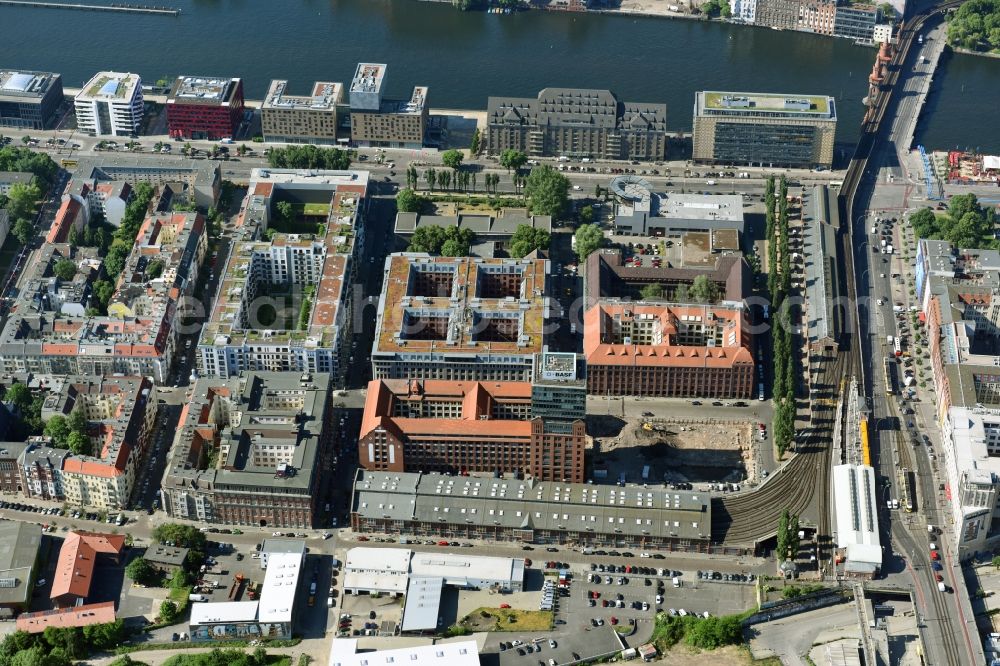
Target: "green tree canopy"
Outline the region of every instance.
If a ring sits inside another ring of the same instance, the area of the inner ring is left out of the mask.
[[[35,234],[34,224],[29,220],[25,218],[18,218],[14,224],[12,230],[12,232],[22,246],[29,244]]]
[[[313,169],[345,170],[349,168],[351,163],[351,153],[337,148],[324,148],[308,145],[293,145],[282,148],[271,148],[268,157],[268,162],[271,167],[278,168]]]
[[[142,585],[153,585],[158,581],[159,573],[148,561],[140,557],[134,559],[126,566],[125,571],[126,575],[132,580]]]
[[[53,444],[59,448],[66,448],[66,442],[71,430],[66,418],[58,414],[49,419],[45,424],[43,433],[53,439]]]
[[[948,23],[947,40],[950,45],[977,51],[987,51],[1000,52],[1000,0],[970,0],[961,5],[958,9],[950,18]]]
[[[66,447],[75,453],[81,455],[89,455],[93,454],[91,441],[86,435],[76,431],[73,431],[68,434],[66,441]]]
[[[0,148],[0,171],[25,172],[30,172],[45,186],[50,185],[55,179],[59,171],[59,167],[47,154],[20,147],[7,146]]]
[[[4,396],[4,401],[13,404],[21,410],[27,409],[31,404],[34,398],[27,386],[22,383],[15,383],[7,387]]]
[[[443,227],[432,225],[417,227],[411,238],[407,251],[412,252],[423,252],[431,254],[437,254],[445,241],[445,231]]]
[[[176,603],[168,599],[160,603],[159,612],[159,617],[160,621],[166,624],[172,624],[178,619],[178,607]]]
[[[698,275],[693,280],[689,291],[691,298],[697,302],[702,303],[713,303],[719,300],[721,294],[718,285],[706,275]]]
[[[449,149],[442,153],[441,158],[444,165],[454,170],[460,169],[464,156],[461,151],[454,149]]]
[[[106,313],[108,304],[114,292],[114,285],[110,282],[106,280],[99,280],[93,283],[92,296],[92,300],[99,311]]]
[[[514,149],[504,149],[499,156],[499,163],[509,171],[519,169],[527,163],[528,157],[524,152]]]
[[[550,166],[545,165],[533,168],[526,180],[524,190],[525,195],[529,200],[532,213],[540,215],[548,215],[556,218],[562,213],[568,201],[568,195],[570,183],[566,177]]]
[[[164,268],[164,262],[158,259],[154,259],[147,264],[145,273],[147,278],[154,280],[158,278],[162,275]]]
[[[591,253],[603,246],[606,240],[602,231],[599,227],[593,224],[585,224],[580,226],[574,234],[575,242],[575,251],[580,261],[584,261]]]
[[[660,300],[664,297],[665,291],[663,285],[658,283],[651,283],[642,287],[640,291],[640,296],[642,300]]]
[[[28,218],[33,215],[38,201],[42,195],[41,191],[35,182],[25,184],[23,183],[16,183],[11,186],[7,195],[8,199],[8,213],[11,218]]]
[[[423,203],[423,198],[418,195],[413,189],[408,188],[404,188],[397,193],[396,200],[397,208],[398,212],[414,213],[420,211]]]
[[[71,281],[76,274],[77,268],[75,263],[68,259],[61,259],[53,265],[53,273],[59,278],[64,281]]]
[[[104,269],[108,276],[114,277],[119,275],[123,272],[128,257],[131,251],[131,245],[127,245],[123,240],[115,240],[109,249],[104,261]]]
[[[159,525],[153,529],[152,536],[158,543],[164,543],[170,541],[177,546],[186,547],[193,550],[204,551],[206,540],[206,535],[193,526],[170,523]]]
[[[517,227],[511,239],[510,253],[512,257],[521,258],[536,250],[543,249],[548,249],[551,239],[550,234],[546,229],[536,228],[526,224],[522,224]]]

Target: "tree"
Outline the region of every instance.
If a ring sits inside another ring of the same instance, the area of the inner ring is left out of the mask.
[[[454,149],[450,149],[441,154],[442,163],[446,166],[454,170],[458,170],[462,163],[464,156],[461,151]]]
[[[159,618],[162,623],[167,624],[172,624],[177,620],[178,614],[178,609],[177,604],[168,599],[162,602],[159,608]]]
[[[24,145],[30,144],[31,138],[29,135],[24,135],[21,140]]]
[[[788,539],[788,530],[790,517],[788,509],[783,509],[780,515],[777,532],[776,555],[779,564],[787,558],[788,548],[789,544]]]
[[[66,441],[66,448],[79,455],[91,455],[93,451],[90,440],[86,435],[76,431],[68,433]]]
[[[117,276],[123,272],[127,258],[131,251],[131,246],[125,244],[123,241],[115,240],[109,249],[104,261],[104,269],[108,276]]]
[[[66,442],[71,430],[65,417],[57,414],[49,419],[45,424],[43,433],[47,436],[51,437],[55,446],[59,448],[66,448]]]
[[[665,291],[663,285],[656,283],[651,283],[644,286],[640,291],[640,296],[642,300],[660,300],[663,298]]]
[[[22,411],[28,409],[34,398],[27,386],[22,383],[14,383],[7,388],[4,395],[3,401],[14,405]]]
[[[434,191],[437,179],[437,172],[432,168],[430,168],[425,171],[424,176],[430,190]]]
[[[683,283],[676,286],[672,295],[672,300],[679,303],[686,303],[692,301],[689,291],[688,285]]]
[[[123,619],[119,619],[112,622],[100,624],[90,625],[83,627],[83,633],[84,639],[89,647],[93,650],[102,651],[116,647],[127,639],[127,635]],[[141,662],[131,662],[138,665]]]
[[[59,278],[64,281],[71,281],[76,274],[78,268],[73,261],[66,259],[61,259],[54,264],[53,269],[53,273]]]
[[[406,188],[399,191],[396,197],[397,211],[411,213],[419,212],[423,201],[421,197],[415,193],[413,189]]]
[[[603,246],[606,240],[602,231],[598,226],[591,224],[585,224],[580,226],[574,234],[575,242],[575,251],[580,261],[584,261],[591,253]]]
[[[100,311],[106,313],[107,306],[114,292],[114,285],[110,282],[106,280],[98,280],[93,283],[92,297],[92,301]]]
[[[17,183],[11,186],[7,195],[8,199],[8,213],[11,218],[30,218],[33,214],[37,203],[41,196],[41,192],[38,186],[34,181],[27,184],[21,183]]]
[[[938,219],[931,208],[924,208],[912,214],[909,219],[912,226],[917,237],[922,239],[927,238],[933,238],[939,233],[938,228]]]
[[[481,145],[481,137],[479,128],[477,127],[474,131],[472,137],[470,147],[470,154],[474,156],[479,154]]]
[[[268,162],[271,167],[278,168],[313,169],[346,170],[351,166],[351,152],[335,148],[322,148],[309,144],[304,145],[293,145],[282,148],[271,148],[268,154]]]
[[[471,229],[464,228],[460,229],[456,227],[449,227],[445,229],[444,236],[445,240],[440,249],[441,256],[456,257],[461,257],[469,255],[474,234]]]
[[[893,22],[896,17],[896,13],[894,7],[888,2],[884,2],[880,4],[879,3],[878,8],[880,13],[887,21]]]
[[[581,224],[590,224],[593,222],[594,214],[594,208],[590,205],[586,205],[581,208],[579,212],[579,216]]]
[[[195,527],[188,525],[169,523],[165,523],[154,528],[152,535],[153,539],[160,543],[164,543],[170,541],[176,545],[198,551],[205,551],[206,536]]]
[[[509,171],[517,170],[524,166],[528,161],[528,157],[524,152],[514,149],[504,149],[499,156],[499,163]]]
[[[570,183],[566,177],[549,165],[533,168],[526,180],[524,190],[525,196],[529,199],[532,213],[557,217],[564,209],[568,200],[568,195]]]
[[[444,227],[434,226],[422,226],[417,228],[411,237],[409,245],[407,249],[408,252],[423,252],[431,254],[437,254],[445,241],[445,236]]]
[[[521,258],[538,249],[548,249],[551,240],[549,232],[544,229],[536,228],[526,224],[520,224],[511,237],[510,253],[512,257]]]
[[[690,288],[690,295],[696,302],[703,303],[713,303],[719,300],[720,296],[719,286],[706,275],[699,275],[694,278]]]
[[[1000,555],[993,557],[991,562],[995,569],[1000,569]]]
[[[14,235],[21,245],[28,245],[35,235],[35,229],[33,223],[27,219],[23,218],[18,218],[15,223],[12,230]]]
[[[158,572],[148,561],[140,557],[131,561],[125,568],[126,575],[132,580],[142,585],[151,585],[158,581]]]
[[[1000,51],[1000,0],[971,0],[962,5],[949,19],[947,37],[948,43],[953,46],[979,51]]]

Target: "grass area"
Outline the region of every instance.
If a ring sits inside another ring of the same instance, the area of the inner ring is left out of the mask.
[[[464,618],[460,623],[462,627],[476,631],[511,631],[526,632],[551,630],[555,614],[551,611],[534,611],[480,607]]]
[[[330,204],[314,203],[308,203],[303,205],[302,214],[308,216],[323,216],[324,218],[328,216],[330,211]]]
[[[181,642],[157,643],[129,643],[118,648],[113,652],[120,655],[137,652],[166,650],[179,650],[204,649],[211,646],[201,642],[179,641]],[[262,645],[268,650],[292,647],[301,643],[300,637],[287,640],[262,641]],[[243,648],[250,647],[250,641],[246,640],[225,641],[225,645],[216,647],[235,648]]]
[[[220,662],[212,653],[200,653],[198,654],[180,654],[172,656],[164,662],[163,666],[211,666]],[[293,660],[290,656],[271,654],[267,654],[265,663],[269,666],[291,666]],[[255,661],[251,662],[251,658],[240,653],[225,654],[230,663],[249,663],[260,664]]]

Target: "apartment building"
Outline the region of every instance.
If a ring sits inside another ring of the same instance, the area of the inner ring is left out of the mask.
[[[135,136],[140,132],[144,111],[144,102],[141,79],[139,74],[103,71],[94,75],[81,89],[74,99],[78,131],[95,136],[115,136],[130,137]]]
[[[177,78],[171,88],[166,100],[168,132],[170,136],[184,139],[215,140],[235,137],[244,120],[244,95],[242,78],[181,76]]]
[[[198,366],[202,375],[226,378],[247,371],[330,373],[340,384],[346,366],[354,322],[351,286],[366,239],[364,220],[367,209],[368,173],[357,171],[305,171],[255,168],[237,223],[240,231],[223,271],[216,300],[198,344]],[[292,204],[297,216],[292,226],[275,215],[276,205],[284,200]],[[272,232],[270,241],[262,240],[268,230]]]
[[[22,492],[23,484],[18,459],[28,446],[28,442],[0,442],[0,492],[9,493],[18,493]]]
[[[246,372],[226,379],[201,378],[194,384],[191,400],[183,409],[162,483],[163,509],[173,518],[258,527],[308,528],[317,526],[318,508],[333,464],[331,438],[334,429],[329,374],[303,374],[288,372]]]
[[[786,95],[766,93],[729,93],[705,91],[697,93],[694,111],[693,160],[704,163],[743,164],[766,166],[815,167],[832,165],[837,118],[835,103],[833,97],[813,95]]]
[[[56,73],[15,70],[0,70],[0,127],[9,127],[21,129],[36,130],[52,129],[58,120],[58,111],[64,100],[64,96],[61,75]]]
[[[798,30],[832,37],[835,33],[835,23],[838,10],[837,5],[837,0],[806,0],[801,3],[799,10]]]
[[[221,190],[222,176],[219,163],[207,160],[189,160],[170,157],[140,156],[117,153],[113,156],[81,157],[65,192],[79,194],[84,183],[89,187],[87,198],[92,213],[99,212],[119,221],[124,208],[104,208],[113,197],[114,190],[108,190],[107,197],[103,193],[102,186],[113,185],[118,182],[132,186],[143,181],[159,188],[169,185],[175,196],[194,203],[199,207],[207,209],[216,206]]]
[[[25,496],[62,500],[71,505],[108,511],[128,508],[139,466],[152,438],[157,408],[155,386],[149,379],[140,377],[89,377],[71,376],[59,379],[43,402],[42,417],[45,422],[57,415],[66,417],[75,409],[83,410],[87,420],[92,455],[82,455],[65,451],[58,453],[38,443],[25,448],[20,464],[25,476]]]
[[[731,19],[737,22],[752,24],[756,23],[756,16],[757,0],[729,0],[730,11]]]
[[[1000,255],[996,250],[968,250],[956,248],[946,241],[922,239],[918,243],[915,267],[917,300],[927,335],[931,369],[937,400],[937,419],[943,434],[942,458],[951,513],[951,522],[960,558],[965,559],[990,551],[1000,544],[1000,373],[1000,358],[997,354],[1000,344]]]
[[[573,424],[563,431],[545,430],[543,417],[535,413],[532,385],[526,382],[474,382],[400,379],[396,380],[373,380],[369,384],[361,430],[358,441],[359,463],[364,469],[391,471],[434,471],[461,474],[472,472],[524,474],[542,480],[582,482],[584,478],[584,449],[586,445],[586,430],[583,410],[579,411]]]
[[[756,0],[755,17],[755,24],[785,30],[795,30],[799,28],[799,20],[801,0]]]
[[[16,185],[22,185],[26,186],[34,181],[34,176],[31,172],[23,171],[0,171],[0,195],[9,195],[11,188]]]
[[[469,381],[504,381],[529,382],[533,379],[535,355],[543,351],[545,331],[544,322],[548,261],[541,259],[503,259],[434,257],[421,253],[397,253],[387,258],[375,329],[375,340],[371,356],[374,379],[435,379]]]
[[[623,102],[610,90],[588,89],[545,88],[534,98],[490,97],[488,101],[486,147],[491,154],[498,154],[507,149],[516,149],[534,157],[568,156],[578,158],[656,160],[664,159],[666,152],[666,106],[662,104]]]
[[[573,545],[577,547],[661,548],[689,552],[711,552],[712,506],[708,494],[669,490],[659,487],[596,485],[508,478],[469,477],[399,472],[378,472],[358,469],[354,483],[350,525],[356,533],[377,533],[441,539],[479,539],[496,542]]]
[[[177,345],[176,312],[182,300],[192,295],[207,244],[204,218],[198,213],[153,214],[144,220],[122,273],[117,278],[106,316],[87,314],[91,281],[96,278],[102,262],[90,248],[71,249],[64,245],[44,245],[35,251],[19,284],[18,307],[0,331],[0,363],[6,373],[109,375],[117,373],[152,377],[161,384],[167,381]],[[78,270],[71,281],[63,282],[54,276],[51,268],[63,257],[75,261]]]
[[[331,82],[315,82],[309,95],[293,95],[288,93],[288,80],[272,80],[261,107],[261,122],[264,141],[272,142],[327,144],[336,144],[338,128],[338,106],[344,103],[343,84]]]
[[[383,97],[387,66],[383,64],[359,63],[350,87],[351,142],[357,146],[375,146],[418,149],[424,144],[429,112],[427,101],[428,88],[424,86],[415,86],[408,100],[392,100]]]

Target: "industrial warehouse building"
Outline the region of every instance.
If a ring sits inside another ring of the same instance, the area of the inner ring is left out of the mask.
[[[417,552],[402,548],[382,548],[356,547],[347,552],[344,568],[344,589],[347,594],[389,594],[395,596],[406,594],[401,628],[404,632],[434,631],[437,627],[442,590],[445,586],[501,592],[518,592],[524,590],[524,559],[462,555],[455,553],[435,553]]]

